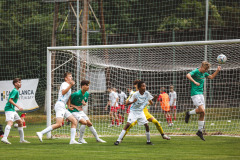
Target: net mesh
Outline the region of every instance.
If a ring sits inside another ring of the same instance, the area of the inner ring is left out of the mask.
[[[173,84],[177,95],[177,104],[176,108],[177,112],[176,120],[171,112],[173,126],[169,127],[164,115],[164,113],[160,106],[155,107],[155,103],[150,107],[149,112],[159,121],[162,126],[164,131],[169,134],[193,134],[197,129],[198,115],[192,116],[189,124],[185,124],[184,120],[185,116],[185,112],[195,108],[191,99],[190,92],[190,82],[186,77],[187,73],[194,69],[200,67],[202,61],[204,60],[205,46],[201,45],[195,45],[193,46],[152,47],[140,48],[97,49],[81,50],[66,50],[52,51],[52,56],[55,60],[52,61],[57,69],[52,68],[54,77],[54,81],[52,87],[52,107],[56,101],[59,86],[64,80],[62,77],[65,71],[69,71],[73,73],[74,80],[77,80],[77,61],[80,61],[80,75],[79,80],[87,79],[91,81],[90,88],[90,97],[88,103],[87,111],[90,118],[100,135],[108,136],[111,135],[118,135],[126,123],[127,117],[126,108],[124,111],[125,122],[119,127],[109,127],[111,123],[111,119],[109,116],[109,110],[104,110],[110,94],[106,90],[111,87],[124,92],[129,96],[128,88],[133,88],[133,80],[140,79],[145,81],[148,91],[153,95],[160,95],[160,87],[165,87],[169,94],[169,86]],[[238,63],[240,59],[238,52],[240,44],[216,44],[207,46],[207,59],[212,65],[208,73],[212,74],[217,68],[218,64],[216,57],[223,52],[228,58],[227,63],[221,65],[222,69],[214,80],[206,80],[206,115],[205,132],[208,134],[238,134],[239,114],[239,78],[240,70]],[[145,134],[145,130],[143,126],[136,125],[130,132],[130,134]],[[63,135],[69,133],[69,127],[65,128],[53,131],[53,135]],[[158,134],[158,132],[154,125],[150,123],[151,133]],[[78,86],[74,85],[72,92],[76,91]],[[77,53],[81,54],[77,60]],[[86,135],[91,135],[89,131]],[[54,116],[54,109],[52,111]]]

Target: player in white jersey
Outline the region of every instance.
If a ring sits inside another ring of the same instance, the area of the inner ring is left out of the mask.
[[[138,124],[140,125],[144,125],[146,129],[147,144],[153,145],[152,144],[150,140],[150,132],[148,124],[148,122],[144,113],[143,110],[148,103],[152,104],[153,102],[152,103],[153,96],[147,91],[146,90],[146,85],[143,81],[139,81],[138,83],[138,87],[139,91],[136,91],[128,101],[127,104],[128,105],[132,104],[130,110],[130,114],[129,114],[127,123],[122,131],[119,136],[117,140],[114,144],[117,145],[119,144],[125,134],[126,130],[131,124],[137,120]]]
[[[111,109],[110,107],[110,111],[109,114],[112,120],[111,125],[110,123],[110,127],[113,127],[115,124],[116,121],[117,126],[119,126],[119,122],[117,114],[118,104],[118,99],[119,99],[115,88],[113,88],[108,90],[110,92],[109,96],[109,100],[105,108],[105,110],[107,110],[109,105],[110,105]],[[115,117],[115,121],[114,120]]]
[[[169,103],[170,105],[170,111],[174,113],[174,119],[176,122],[176,117],[177,113],[176,110],[176,106],[177,94],[174,90],[174,86],[172,84],[170,87],[169,97],[170,101]]]
[[[42,136],[47,133],[53,130],[61,127],[63,122],[64,118],[67,118],[71,122],[71,137],[70,144],[82,144],[75,140],[75,136],[76,132],[77,121],[74,117],[66,108],[66,104],[70,106],[70,102],[71,88],[75,83],[72,79],[72,75],[70,72],[66,72],[64,75],[65,82],[64,82],[61,84],[58,96],[58,99],[55,105],[56,119],[56,123],[50,126],[49,126],[40,132],[38,132],[36,133],[41,143],[42,141]]]
[[[125,117],[124,118],[125,110],[126,110],[125,107],[124,103],[127,98],[127,96],[123,91],[119,90],[118,89],[119,104],[119,118],[120,124],[123,124],[124,123],[124,119]]]

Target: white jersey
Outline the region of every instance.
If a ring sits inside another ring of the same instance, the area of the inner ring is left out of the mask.
[[[170,106],[176,106],[176,100],[174,104],[173,103],[175,98],[177,101],[177,95],[175,91],[171,92],[169,94],[170,103],[169,101]]]
[[[69,89],[69,91],[64,95],[62,95],[62,90],[64,90],[70,85],[66,82],[63,82],[60,87],[59,93],[58,96],[58,101],[62,102],[66,105],[67,102],[71,94],[71,89]]]
[[[149,100],[152,100],[153,98],[153,96],[147,91],[146,90],[142,96],[139,92],[140,91],[136,91],[131,97],[129,100],[131,102],[133,102],[135,98],[136,100],[137,98],[137,101],[131,105],[131,106],[130,110],[135,111],[142,111],[149,102]]]
[[[120,105],[123,105],[124,104],[124,100],[127,99],[127,95],[123,92],[122,91],[120,92],[122,93],[118,94],[119,100]]]
[[[116,92],[112,91],[111,92],[109,95],[109,101],[111,101],[111,105],[110,103],[111,107],[114,106],[115,103],[118,97],[118,94]],[[118,106],[118,103],[116,103],[115,107]]]

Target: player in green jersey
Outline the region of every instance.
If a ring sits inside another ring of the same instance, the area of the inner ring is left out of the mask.
[[[211,65],[207,61],[203,61],[200,68],[198,70],[198,68],[188,73],[186,77],[191,81],[191,97],[193,102],[196,107],[197,108],[191,111],[187,112],[186,111],[185,122],[188,123],[190,116],[190,115],[199,114],[198,127],[198,132],[196,133],[201,139],[205,141],[204,137],[202,132],[204,127],[205,107],[205,102],[203,94],[204,82],[205,77],[209,78],[210,79],[214,79],[221,69],[221,66],[218,66],[217,70],[211,75],[207,73],[207,72]]]
[[[79,123],[81,123],[80,132],[80,136],[78,142],[81,143],[88,143],[84,140],[83,136],[85,131],[86,125],[90,128],[89,129],[95,137],[97,142],[105,143],[105,141],[99,138],[99,137],[96,131],[87,115],[83,112],[83,107],[87,105],[89,95],[88,91],[89,89],[90,81],[86,80],[82,80],[84,81],[81,81],[81,89],[78,91],[72,94],[71,95],[71,104],[68,110],[69,110]]]
[[[1,141],[6,144],[11,144],[7,139],[10,132],[11,126],[12,126],[14,121],[16,121],[18,125],[18,130],[20,137],[20,143],[31,143],[24,139],[23,124],[23,123],[17,112],[15,111],[15,107],[16,107],[21,111],[23,111],[23,108],[18,105],[17,102],[19,98],[19,93],[18,91],[20,87],[21,89],[21,80],[20,78],[16,78],[13,80],[13,84],[15,88],[11,91],[7,102],[5,108],[4,107],[6,119],[7,124],[5,128],[5,132],[3,138],[2,137]]]

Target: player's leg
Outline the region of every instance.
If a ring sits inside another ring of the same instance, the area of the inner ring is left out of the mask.
[[[114,107],[111,107],[111,109],[109,113],[111,120],[111,122],[110,127],[114,126],[115,123],[114,118],[114,114],[113,116],[114,112]]]
[[[87,143],[83,138],[85,132],[86,124],[87,126],[87,121],[83,118],[82,117],[79,121],[80,125],[81,123],[80,130],[80,134],[78,142],[83,143]]]
[[[20,119],[16,120],[16,121],[18,125],[18,130],[20,137],[20,143],[31,143],[26,140],[25,141],[24,137],[23,124],[22,119]]]
[[[196,110],[199,106],[203,105],[203,104],[200,98],[200,95],[195,95],[191,97],[191,98],[193,102],[193,103],[197,108],[190,111],[187,111],[185,117],[185,123],[188,123],[191,115],[193,115],[197,114]]]
[[[196,110],[196,113],[199,114],[200,114],[198,122],[198,132],[196,133],[201,139],[205,141],[204,137],[203,136],[204,121],[205,113],[204,105],[199,106]]]
[[[137,124],[137,121],[136,121],[132,123],[131,123],[127,129],[126,127],[126,131],[122,139],[122,141],[127,134],[131,128]]]
[[[77,123],[77,122],[76,118],[67,110],[66,111],[65,116],[71,123],[71,137],[69,145],[70,144],[82,144],[78,142],[75,140],[76,131]]]
[[[122,117],[122,125],[124,123],[125,117],[125,111],[126,113],[125,109],[125,105],[122,105],[121,109]]]
[[[114,113],[115,121],[117,125],[117,127],[119,127],[119,123],[118,114],[118,107],[115,107]]]
[[[131,124],[132,123],[128,122],[127,123],[124,127],[119,136],[117,140],[114,144],[117,145],[121,142],[122,139],[125,134],[126,130]]]
[[[150,131],[148,123],[144,124],[146,130],[147,144],[152,145],[153,145],[151,141],[150,140]]]
[[[97,132],[93,126],[91,121],[90,121],[88,117],[87,118],[86,123],[87,121],[87,127],[88,125],[89,129],[92,133],[96,139],[97,142],[106,143],[106,141],[105,141],[100,138],[99,137],[97,133]]]
[[[175,105],[173,109],[174,111],[174,120],[176,121],[177,116],[177,112],[176,107]]]
[[[171,127],[173,125],[171,115],[169,112],[171,111],[168,111],[167,113],[166,111],[169,122],[169,126]]]
[[[166,111],[164,111],[164,115],[166,119],[166,121],[169,125],[169,119]]]
[[[11,121],[10,119],[10,111],[9,113],[8,111],[9,114],[6,114],[6,111],[5,113],[6,117],[7,125],[6,125],[3,137],[1,140],[3,143],[8,144],[12,144],[7,140],[9,139],[7,139],[11,129],[11,127],[13,124],[13,117]]]
[[[146,116],[148,119],[146,119],[150,122],[154,123],[157,129],[161,135],[163,139],[165,139],[170,140],[171,138],[164,134],[164,132],[161,125],[157,120],[157,118],[156,120],[153,116],[149,118]]]
[[[117,140],[114,144],[117,145],[120,143],[123,138],[125,134],[127,129],[128,129],[131,124],[137,120],[137,116],[133,113],[135,112],[130,112],[128,118],[127,122],[119,136]]]
[[[47,133],[53,130],[61,127],[62,125],[63,117],[57,117],[56,119],[56,123],[50,126],[49,126],[43,130],[39,132],[36,132],[37,135],[41,143],[42,141],[42,136]]]

